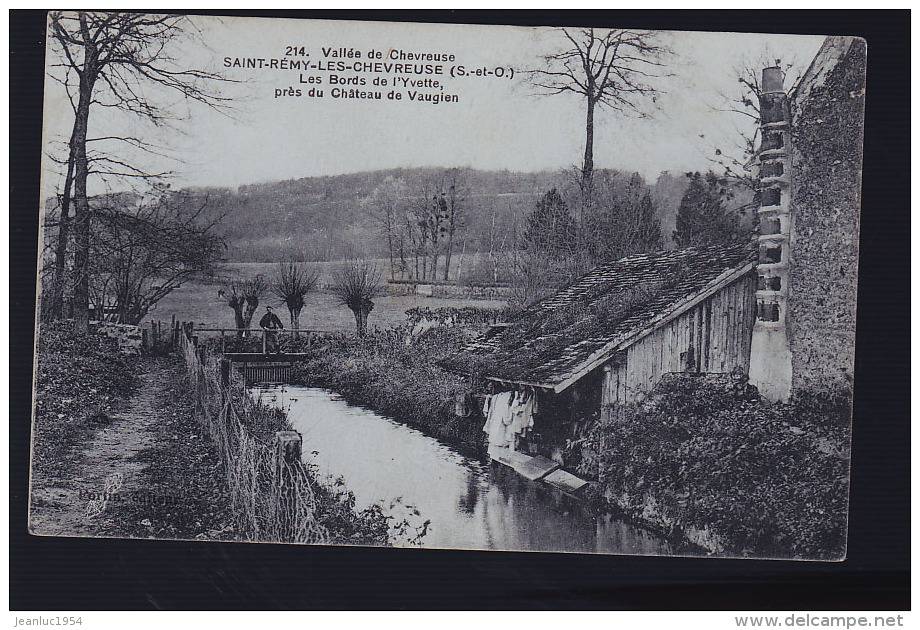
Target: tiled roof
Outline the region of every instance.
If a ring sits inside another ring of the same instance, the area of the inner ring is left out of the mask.
[[[460,373],[551,388],[560,391],[579,378],[585,369],[590,369],[643,336],[643,332],[665,323],[689,301],[708,290],[716,289],[749,271],[755,255],[753,247],[747,244],[729,247],[711,246],[634,255],[599,266],[563,289],[525,310],[519,319],[501,327],[494,327],[441,363],[448,369]]]

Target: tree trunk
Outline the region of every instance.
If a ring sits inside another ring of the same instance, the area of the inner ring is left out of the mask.
[[[586,133],[585,152],[580,185],[581,189],[581,204],[580,212],[581,216],[576,218],[576,252],[574,262],[577,276],[593,267],[594,262],[590,246],[590,241],[593,231],[590,222],[594,215],[593,178],[594,162],[593,155],[594,133],[594,113],[596,102],[589,94],[587,98]]]
[[[253,316],[259,305],[259,300],[253,300],[247,299],[245,313],[243,319],[243,328],[248,329],[251,324]]]
[[[456,277],[456,282],[459,284],[461,281],[463,269],[463,264],[465,253],[466,246],[466,242],[465,237],[462,242],[462,246],[461,251],[459,255],[458,265]]]
[[[296,331],[300,329],[299,321],[300,309],[290,309],[291,320],[292,328]],[[299,339],[299,332],[294,332],[294,337]]]
[[[408,272],[408,264],[406,260],[405,245],[403,238],[401,236],[400,241],[399,249],[400,267],[400,278],[405,279]]]
[[[394,223],[390,216],[389,211],[387,211],[386,227],[388,248],[390,265],[390,279],[396,279],[395,260],[394,233]]]
[[[593,177],[594,162],[593,157],[594,129],[594,111],[596,102],[591,96],[587,96],[587,103],[586,128],[586,141],[584,158],[582,172],[582,188],[585,195],[590,190]]]
[[[63,317],[63,297],[66,273],[66,258],[70,228],[70,218],[71,192],[73,184],[74,157],[74,144],[72,135],[64,188],[61,199],[61,206],[53,273],[45,308],[43,310],[48,320],[59,319]]]
[[[89,115],[93,89],[97,71],[95,67],[95,50],[85,50],[86,60],[80,82],[80,93],[71,142],[71,150],[74,156],[74,204],[75,212],[74,221],[76,249],[75,254],[75,271],[77,275],[74,290],[74,333],[88,333],[90,268],[89,264],[90,244],[90,226],[91,218],[87,194],[88,162],[86,151],[86,143]]]
[[[363,309],[359,308],[354,310],[353,311],[356,322],[356,333],[358,337],[362,338],[366,336],[367,332],[367,322],[368,312]]]
[[[443,277],[444,282],[449,280],[451,259],[452,258],[453,238],[453,233],[452,230],[449,236],[445,254],[445,265]]]
[[[233,307],[235,316],[235,323],[237,330],[237,335],[238,339],[243,339],[244,333],[246,326],[245,319],[243,313],[243,307],[244,306],[241,305]]]

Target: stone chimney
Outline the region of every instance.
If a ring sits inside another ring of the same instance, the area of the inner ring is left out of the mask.
[[[792,383],[792,364],[785,322],[789,296],[790,235],[792,227],[790,173],[792,154],[790,143],[790,108],[787,94],[783,91],[783,73],[780,67],[763,68],[760,101],[760,128],[761,142],[758,153],[758,167],[761,197],[758,213],[760,230],[757,236],[758,256],[757,312],[751,345],[750,380],[767,400],[787,402],[790,396]]]

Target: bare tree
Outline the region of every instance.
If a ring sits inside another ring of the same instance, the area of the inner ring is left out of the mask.
[[[215,74],[185,67],[170,52],[169,43],[191,31],[189,22],[182,16],[118,13],[82,12],[54,12],[49,15],[50,39],[60,61],[52,66],[60,73],[51,73],[51,78],[63,84],[71,100],[74,116],[72,131],[67,144],[66,174],[61,199],[61,210],[54,278],[51,284],[50,311],[59,314],[64,281],[66,254],[71,231],[75,240],[74,329],[78,332],[88,330],[90,276],[89,259],[92,214],[89,202],[87,184],[93,162],[97,167],[96,172],[122,177],[148,179],[157,175],[127,163],[123,157],[100,151],[88,155],[87,146],[90,142],[114,140],[144,151],[151,151],[150,147],[139,138],[116,136],[88,138],[89,118],[94,106],[112,108],[137,116],[159,126],[174,117],[168,108],[159,106],[147,97],[142,88],[144,83],[154,84],[214,108],[222,107],[226,99],[202,86],[205,82],[227,80]]]
[[[356,332],[359,337],[367,336],[367,319],[374,306],[373,298],[382,295],[381,275],[376,265],[369,261],[353,260],[343,264],[333,272],[332,283],[332,292],[341,304],[348,307],[354,314],[356,322]]]
[[[372,211],[377,220],[379,230],[386,239],[390,268],[390,277],[394,279],[398,276],[405,277],[407,270],[406,252],[408,236],[404,228],[405,199],[407,195],[405,182],[401,179],[388,176],[380,186],[376,187],[368,200]]]
[[[407,206],[400,220],[400,227],[407,240],[407,244],[413,260],[411,275],[413,279],[423,279],[425,275],[425,268],[427,257],[428,238],[426,229],[425,212],[426,203],[419,202]]]
[[[128,195],[110,195],[94,204],[94,226],[91,241],[94,299],[97,308],[112,304],[120,322],[137,325],[146,315],[151,307],[191,277],[211,272],[223,253],[224,241],[213,233],[215,221],[202,221],[200,217],[207,201],[196,207],[189,205],[183,195],[155,188],[153,194],[131,203]]]
[[[259,305],[261,300],[269,290],[269,285],[263,274],[259,274],[246,282],[243,287],[243,294],[246,299],[246,307],[244,315],[245,328],[249,328],[253,316]]]
[[[441,236],[444,231],[444,223],[447,207],[439,180],[431,178],[425,180],[420,189],[414,205],[414,221],[419,227],[416,237],[416,256],[421,262],[421,276],[415,275],[420,279],[436,279]]]
[[[291,326],[295,331],[300,328],[299,317],[305,302],[304,298],[316,285],[320,274],[314,269],[309,269],[301,263],[295,262],[281,262],[278,267],[272,288],[275,294],[286,306],[290,314]]]
[[[655,100],[658,91],[653,82],[663,66],[662,59],[669,52],[667,48],[656,42],[653,32],[618,29],[608,30],[604,29],[584,28],[576,30],[561,29],[570,46],[563,51],[545,56],[543,68],[528,71],[530,82],[545,93],[551,95],[569,92],[584,97],[586,104],[586,137],[584,157],[581,172],[581,182],[584,189],[590,190],[594,166],[594,128],[596,107],[603,106],[618,111],[645,115],[641,105],[648,99]]]
[[[424,180],[404,225],[415,249],[416,265],[421,262],[420,274],[416,272],[416,278],[438,280],[441,256],[444,258],[444,270],[441,276],[444,281],[449,280],[452,261],[455,247],[464,236],[467,192],[464,179],[459,169],[448,169]]]
[[[268,283],[263,275],[259,274],[254,277],[246,280],[233,280],[217,293],[234,310],[235,322],[239,337],[244,337],[251,324],[252,318],[262,298],[268,292]]]
[[[244,320],[244,313],[246,300],[244,294],[243,287],[243,283],[238,281],[232,281],[223,288],[218,291],[218,296],[225,301],[234,312],[234,319],[238,337],[242,338],[247,325]]]
[[[443,277],[444,282],[449,280],[453,252],[457,239],[461,237],[462,231],[465,227],[465,214],[467,197],[457,169],[450,169],[447,175],[445,183],[447,190],[441,193],[444,201],[444,228],[446,232],[445,245],[445,265]]]

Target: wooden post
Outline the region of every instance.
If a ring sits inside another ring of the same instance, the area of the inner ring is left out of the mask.
[[[174,313],[171,320],[171,346],[174,350],[176,348],[178,341],[178,332],[176,318]]]
[[[263,355],[267,353],[267,334],[264,330],[263,332],[262,341],[262,353]]]
[[[226,354],[225,345],[225,332],[222,328],[220,333],[221,345],[221,354],[224,355]]]
[[[277,498],[276,503],[276,515],[279,537],[284,541],[293,541],[298,529],[298,509],[299,495],[297,486],[296,467],[300,465],[302,453],[302,437],[297,431],[280,431],[275,433],[275,489]]]
[[[142,342],[142,352],[145,353],[149,352],[149,341],[148,332],[146,328],[141,328]]]
[[[223,358],[220,362],[221,372],[221,386],[225,388],[229,386],[230,382],[231,366],[231,362],[227,359]]]

